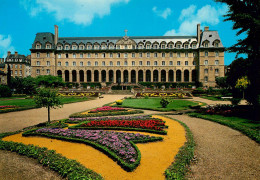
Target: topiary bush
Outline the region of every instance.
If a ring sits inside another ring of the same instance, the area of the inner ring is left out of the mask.
[[[0,85],[0,97],[11,97],[12,95],[11,89],[6,85]]]
[[[168,107],[166,106],[171,102],[166,98],[162,98],[160,102],[161,106],[164,108]]]

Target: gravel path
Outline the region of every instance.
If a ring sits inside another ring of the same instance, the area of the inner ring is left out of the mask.
[[[26,127],[38,124],[47,121],[47,108],[41,108],[39,109],[34,109],[22,111],[6,113],[0,114],[0,133],[6,132],[10,132],[20,130]],[[85,110],[94,108],[99,107],[110,102],[129,96],[130,95],[104,95],[104,98],[92,100],[90,101],[81,102],[68,104],[63,105],[63,107],[58,109],[51,109],[51,120],[57,120],[67,118],[73,113],[83,111]]]
[[[191,167],[191,173],[188,178],[191,179],[235,179],[233,180],[242,179],[260,179],[260,149],[259,144],[250,139],[246,136],[237,131],[225,126],[216,123],[201,119],[197,118],[193,118],[186,115],[170,115],[169,117],[179,120],[185,123],[191,130],[193,134],[196,145],[195,152],[195,161]]]

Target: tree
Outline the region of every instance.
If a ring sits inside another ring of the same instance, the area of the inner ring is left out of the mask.
[[[259,72],[260,66],[260,45],[259,47],[260,39],[260,0],[216,0],[214,1],[225,3],[229,6],[229,12],[223,17],[226,17],[225,21],[234,21],[233,28],[234,30],[238,30],[237,35],[241,35],[243,32],[246,36],[246,38],[237,40],[239,41],[227,50],[231,52],[236,52],[238,56],[238,54],[248,54],[247,62],[249,66],[248,77],[250,84],[248,88],[249,93],[248,96],[252,101],[253,105],[256,107],[256,111],[260,106],[260,70]]]
[[[245,76],[237,80],[237,82],[235,88],[241,89],[243,92],[243,100],[244,98],[244,92],[246,88],[247,90],[247,88],[250,83],[247,77],[248,76]]]
[[[40,88],[38,89],[38,93],[34,98],[34,100],[38,107],[46,107],[48,110],[48,123],[50,123],[50,108],[54,108],[53,109],[57,108],[61,108],[62,106],[61,100],[59,96],[57,95],[57,91],[53,89],[49,88]]]
[[[58,76],[46,75],[39,75],[41,76],[37,76],[35,80],[36,80],[36,83],[38,86],[53,87],[63,86],[65,84],[62,78]]]
[[[11,86],[11,71],[9,63],[7,66],[7,84],[10,89]]]
[[[216,79],[215,80],[217,85],[221,88],[228,88],[229,87],[226,81],[227,77],[226,76],[224,77],[216,77]]]

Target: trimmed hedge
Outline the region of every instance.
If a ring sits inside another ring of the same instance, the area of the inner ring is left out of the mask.
[[[194,156],[194,152],[195,144],[192,133],[187,125],[179,120],[173,119],[174,120],[178,122],[185,128],[186,134],[186,138],[187,140],[184,145],[180,148],[178,153],[175,157],[174,162],[169,166],[165,172],[166,179],[177,179],[177,180],[186,178],[185,177],[185,175],[188,171],[188,167],[190,164]],[[172,118],[165,116],[166,117],[172,119]]]
[[[77,113],[75,113],[69,116],[70,117],[82,117],[80,118],[87,117],[94,117],[109,116],[123,115],[132,114],[136,114],[143,113],[143,111],[139,110],[133,110],[131,111],[122,111],[108,112],[96,113],[80,114],[83,112]]]
[[[259,130],[256,130],[250,129],[241,125],[234,123],[231,122],[233,121],[223,121],[219,119],[213,117],[209,115],[205,115],[198,113],[189,113],[188,115],[192,117],[195,117],[204,119],[212,121],[229,127],[231,128],[239,131],[250,138],[258,143],[260,143],[260,135]]]
[[[38,160],[38,162],[44,166],[47,166],[48,168],[57,172],[64,178],[73,179],[71,180],[82,179],[103,179],[100,175],[91,170],[86,168],[78,162],[77,161],[68,159],[60,154],[58,154],[53,150],[49,150],[46,148],[42,148],[37,146],[29,145],[25,145],[25,144],[8,141],[4,141],[0,140],[0,149],[18,153],[19,155],[23,155]],[[13,133],[6,133],[0,134],[1,139],[9,135],[16,134],[17,132]]]
[[[155,137],[148,140],[137,140],[129,141],[135,149],[137,152],[137,160],[132,164],[127,163],[125,162],[113,152],[111,151],[107,148],[103,146],[92,141],[74,138],[66,137],[59,136],[42,133],[33,133],[34,130],[31,130],[24,133],[23,132],[23,136],[37,136],[39,135],[51,138],[54,138],[59,140],[63,140],[71,142],[83,143],[91,146],[107,155],[112,159],[118,163],[123,169],[129,172],[133,171],[140,163],[141,157],[141,153],[137,147],[134,143],[142,143],[158,141],[162,141],[164,139],[161,137]]]

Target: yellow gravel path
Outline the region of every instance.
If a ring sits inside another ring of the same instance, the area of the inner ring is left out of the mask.
[[[89,146],[83,144],[77,143],[73,143],[59,140],[40,137],[24,137],[20,134],[18,134],[6,137],[2,140],[7,141],[21,142],[25,144],[32,144],[37,145],[41,147],[46,147],[50,149],[56,150],[57,153],[60,153],[70,159],[75,159],[88,168],[91,169],[100,174],[107,180],[139,180],[137,179],[144,180],[148,179],[151,180],[156,180],[165,179],[164,172],[169,166],[173,162],[174,158],[178,151],[180,147],[184,144],[186,140],[185,135],[185,129],[177,122],[173,120],[163,117],[159,116],[152,116],[163,119],[169,127],[168,130],[168,134],[161,137],[165,139],[161,142],[156,142],[141,144],[137,144],[137,146],[141,152],[141,162],[137,169],[132,172],[127,172],[122,169],[119,165],[107,156],[95,149]],[[160,135],[149,134],[154,136],[162,136]],[[149,133],[140,132],[143,134],[147,134]]]

